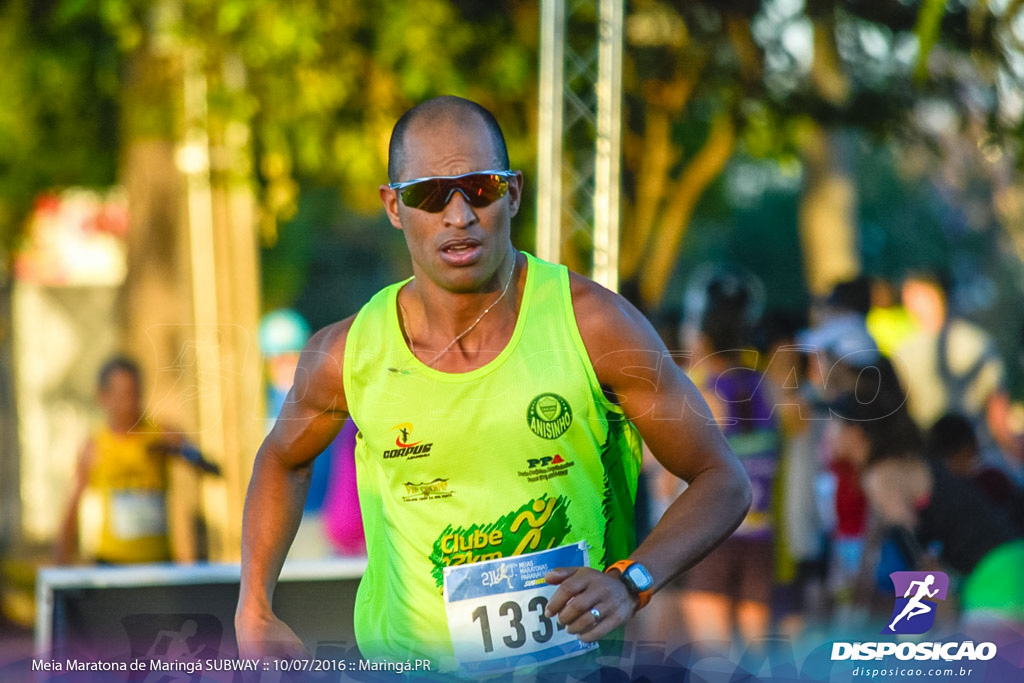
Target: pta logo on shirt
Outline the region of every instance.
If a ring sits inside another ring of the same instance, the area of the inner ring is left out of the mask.
[[[517,471],[518,476],[526,478],[528,482],[544,481],[556,477],[567,476],[571,467],[575,465],[574,461],[567,460],[559,454],[527,459],[527,469]]]
[[[553,456],[546,456],[527,460],[528,468],[545,467],[552,464],[560,464],[565,462],[561,455],[557,454]]]
[[[949,582],[948,575],[939,571],[924,572],[910,571],[899,571],[890,574],[895,589],[895,603],[889,624],[881,633],[912,635],[925,633],[934,625],[937,600],[945,600]]]

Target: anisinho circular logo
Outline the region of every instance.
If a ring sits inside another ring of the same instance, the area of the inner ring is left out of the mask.
[[[547,439],[555,439],[562,435],[572,423],[572,411],[567,401],[558,394],[550,393],[544,393],[535,397],[530,403],[527,413],[527,421],[531,431],[538,436]]]

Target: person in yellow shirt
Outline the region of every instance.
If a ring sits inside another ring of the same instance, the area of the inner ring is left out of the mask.
[[[86,500],[99,511],[99,529],[85,554],[99,563],[116,564],[169,561],[171,557],[167,529],[166,495],[168,486],[167,456],[180,455],[204,471],[217,474],[218,468],[207,461],[179,436],[163,431],[144,416],[141,399],[141,376],[137,364],[129,358],[118,356],[107,361],[100,370],[98,378],[98,401],[105,415],[105,422],[95,429],[81,451],[74,484],[58,539],[56,561],[62,565],[79,554],[79,514]]]

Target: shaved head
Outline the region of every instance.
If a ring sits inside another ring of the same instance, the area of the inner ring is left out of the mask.
[[[508,170],[510,164],[505,140],[499,125],[491,112],[477,103],[455,96],[441,96],[426,101],[408,110],[398,121],[393,128],[389,145],[388,174],[391,183],[409,179],[401,177],[405,163],[405,139],[409,127],[414,124],[464,123],[475,119],[482,122],[490,135],[494,153],[495,166],[494,170]]]

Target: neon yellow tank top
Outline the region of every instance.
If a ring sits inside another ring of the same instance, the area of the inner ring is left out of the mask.
[[[567,269],[527,255],[528,267],[524,294],[515,330],[505,349],[489,364],[462,374],[442,373],[424,365],[409,351],[399,327],[396,298],[402,282],[382,290],[358,313],[348,335],[344,364],[344,384],[350,412],[359,429],[356,450],[358,487],[367,540],[368,566],[356,596],[355,619],[356,638],[363,656],[392,658],[427,657],[439,662],[452,655],[442,596],[443,566],[521,554],[586,540],[592,567],[599,569],[627,556],[635,545],[633,510],[641,453],[639,436],[618,407],[604,396],[581,339],[573,312]]]
[[[150,451],[161,435],[152,424],[148,424],[140,433],[118,434],[103,425],[93,434],[94,458],[89,474],[87,494],[98,499],[101,511],[99,537],[95,554],[98,560],[115,563],[166,562],[169,558],[165,501],[167,485],[165,457]]]

